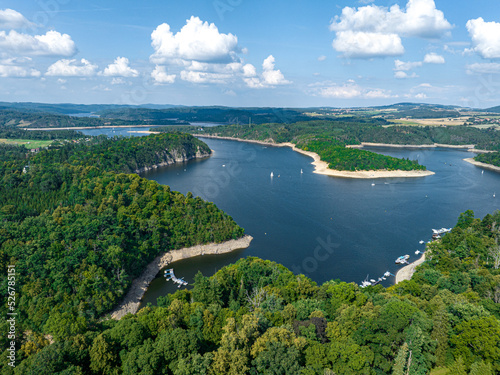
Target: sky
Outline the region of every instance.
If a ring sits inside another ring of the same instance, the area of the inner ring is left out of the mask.
[[[477,108],[500,106],[500,8],[497,0],[357,0],[286,0],[160,0],[137,1],[127,0],[86,1],[68,0],[0,0],[0,101],[97,104],[129,104],[218,105],[242,107],[359,107],[408,102],[446,104]]]

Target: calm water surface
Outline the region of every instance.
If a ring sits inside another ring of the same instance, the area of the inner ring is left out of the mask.
[[[411,254],[410,260],[416,260],[415,250],[423,250],[420,240],[428,241],[432,233],[431,228],[454,227],[460,213],[471,208],[479,218],[500,208],[500,196],[493,198],[494,193],[500,194],[500,174],[476,167],[462,160],[475,154],[461,150],[443,149],[408,149],[374,148],[370,150],[392,156],[417,159],[436,175],[411,179],[396,178],[361,180],[336,178],[313,173],[312,159],[286,148],[281,148],[234,141],[203,139],[215,151],[211,158],[161,168],[141,175],[184,193],[190,192],[214,203],[228,214],[254,238],[249,248],[224,255],[203,256],[172,263],[176,276],[183,277],[190,282],[199,269],[205,275],[210,275],[222,267],[242,257],[255,256],[279,262],[297,273],[303,273],[320,283],[330,279],[359,282],[369,274],[371,278],[377,278],[388,270],[394,273],[400,268],[393,261],[400,255]],[[176,290],[172,284],[159,276],[151,285],[143,301],[155,303],[157,297]],[[98,129],[85,132],[101,132],[107,129]]]

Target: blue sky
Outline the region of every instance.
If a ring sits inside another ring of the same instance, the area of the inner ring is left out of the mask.
[[[500,8],[497,0],[463,1],[439,0],[281,1],[247,0],[135,1],[17,0],[0,2],[0,101],[22,101],[131,104],[155,103],[159,104],[305,107],[322,106],[343,107],[379,105],[407,101],[458,105],[484,108],[500,105]]]

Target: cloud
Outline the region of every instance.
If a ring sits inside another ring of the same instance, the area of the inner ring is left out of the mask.
[[[170,84],[175,82],[176,76],[175,74],[168,74],[165,66],[161,66],[157,65],[151,74],[151,75],[156,85],[165,84]]]
[[[319,62],[324,61],[328,58],[327,57],[323,55],[318,57],[318,61],[321,61]]]
[[[226,82],[233,77],[229,74],[208,72],[192,71],[182,70],[180,74],[181,79],[193,83],[217,83],[221,84],[228,83]]]
[[[428,53],[430,54],[426,54],[424,58],[424,63],[437,64],[444,64],[445,62],[445,61],[444,57],[435,53]]]
[[[41,73],[37,70],[33,69],[28,69],[23,67],[12,65],[0,65],[0,77],[4,78],[11,77],[23,78],[34,77],[40,77]]]
[[[275,60],[274,56],[270,55],[264,60],[262,65],[263,71],[260,77],[258,75],[256,70],[254,66],[250,64],[246,64],[243,68],[243,79],[247,86],[251,88],[265,88],[274,87],[280,85],[286,85],[291,83],[290,81],[286,80],[283,74],[280,70],[275,70]]]
[[[399,36],[395,34],[385,34],[369,32],[353,31],[341,31],[337,33],[332,45],[335,50],[339,52],[342,52],[345,57],[356,58],[363,58],[382,57],[402,55],[405,51]]]
[[[95,75],[98,68],[97,65],[91,64],[87,59],[81,59],[79,64],[75,58],[70,60],[66,59],[63,59],[56,62],[49,67],[46,73],[47,76],[51,76],[82,77],[86,77]]]
[[[138,77],[139,73],[138,71],[129,67],[129,60],[124,57],[117,57],[113,63],[107,66],[101,74],[104,76],[117,77]]]
[[[396,56],[404,53],[401,37],[439,38],[445,35],[453,26],[445,19],[443,12],[437,9],[434,0],[409,0],[404,11],[397,4],[389,8],[372,5],[356,8],[347,7],[343,8],[341,16],[336,16],[330,25],[330,30],[337,33],[332,45],[334,49],[343,53],[345,57],[362,58]]]
[[[475,63],[466,66],[467,70],[467,74],[500,74],[500,63]]]
[[[421,62],[406,62],[399,60],[395,60],[395,70],[400,71],[408,71],[417,67],[420,67],[424,64]]]
[[[364,88],[357,84],[352,82],[350,82],[340,85],[330,82],[322,82],[309,85],[311,88],[308,92],[314,96],[319,96],[324,98],[345,99],[353,99],[357,98],[368,99],[372,99],[391,98],[395,97],[389,90],[368,88]]]
[[[488,59],[495,59],[500,58],[500,23],[494,22],[485,22],[483,18],[480,18],[469,20],[466,25],[468,31],[472,41],[472,50],[478,54],[483,58]]]
[[[8,52],[20,54],[43,56],[73,56],[76,52],[75,44],[69,35],[60,33],[56,31],[49,31],[43,35],[37,35],[33,36],[21,33],[12,30],[7,33],[4,31],[0,31],[0,49],[4,52]]]
[[[404,71],[396,71],[394,75],[395,78],[399,79],[416,78],[419,76],[417,74],[413,72],[414,73],[409,74]]]
[[[158,26],[151,35],[152,45],[155,51],[150,57],[150,61],[157,64],[175,63],[180,64],[187,62],[194,61],[217,63],[229,63],[238,60],[237,55],[240,51],[237,37],[232,34],[221,34],[215,24],[201,21],[200,18],[192,16],[186,23],[179,32],[175,34],[172,32],[169,25],[165,23]]]
[[[4,10],[0,10],[0,29],[18,29],[24,27],[28,27],[32,25],[22,14],[14,10],[10,9],[6,9]]]

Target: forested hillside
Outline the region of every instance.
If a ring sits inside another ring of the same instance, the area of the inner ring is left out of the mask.
[[[73,143],[57,149],[44,151],[34,156],[34,162],[44,164],[57,164],[63,162],[73,165],[94,166],[106,171],[111,171],[123,173],[133,173],[144,168],[165,163],[173,163],[177,159],[185,161],[198,157],[208,157],[211,153],[210,148],[203,142],[185,133],[173,132],[151,136],[110,139],[104,136],[92,139],[88,142]]]
[[[493,152],[495,153],[491,153],[481,154],[475,157],[475,160],[481,162],[499,167],[500,167],[500,152]]]
[[[382,375],[427,374],[433,369],[441,368],[439,374],[491,375],[500,371],[500,261],[499,236],[500,212],[476,220],[470,210],[459,216],[456,227],[441,240],[428,246],[427,260],[417,271],[412,279],[386,289],[379,285],[362,289],[355,284],[329,280],[321,286],[302,275],[295,275],[283,266],[256,258],[241,259],[236,264],[225,267],[209,278],[198,273],[193,288],[160,298],[158,307],[146,307],[135,316],[129,315],[119,321],[97,322],[84,331],[77,324],[55,333],[55,343],[51,344],[41,335],[34,332],[24,338],[22,353],[24,360],[13,374],[171,374],[175,375],[206,374],[307,374]],[[46,326],[66,321],[62,314]]]
[[[192,155],[201,149],[206,151],[208,146],[186,134],[164,134],[149,137],[105,140],[99,139],[86,143],[69,145],[53,150],[45,150],[34,156],[22,147],[0,145],[0,282],[5,291],[8,285],[7,269],[10,264],[16,267],[16,343],[20,360],[39,351],[47,342],[48,335],[59,343],[69,338],[96,329],[103,314],[117,305],[134,278],[141,274],[145,266],[161,252],[203,243],[220,242],[241,237],[244,231],[229,216],[222,212],[213,204],[194,197],[189,193],[185,196],[155,182],[144,179],[135,174],[125,174],[120,171],[158,161],[161,149],[167,154]],[[2,293],[0,326],[7,333],[7,296]],[[46,372],[24,368],[20,373],[56,374],[49,368]],[[7,335],[3,335],[1,341],[2,349],[7,348]],[[2,373],[11,373],[5,366]]]

